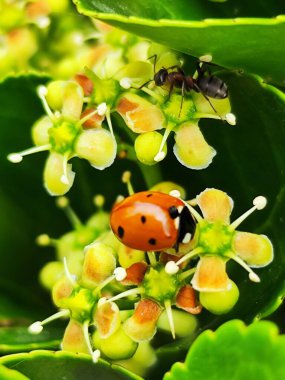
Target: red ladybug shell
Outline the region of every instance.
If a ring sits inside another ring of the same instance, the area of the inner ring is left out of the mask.
[[[179,225],[170,215],[169,209],[173,206],[179,210],[184,207],[183,202],[179,199],[161,192],[149,191],[144,191],[132,195],[115,205],[111,213],[110,221],[112,230],[122,243],[131,248],[146,251],[156,251],[170,248],[174,246],[177,241],[179,232]]]

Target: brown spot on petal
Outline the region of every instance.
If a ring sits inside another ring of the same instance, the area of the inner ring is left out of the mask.
[[[157,321],[161,313],[161,309],[159,305],[155,302],[151,300],[147,299],[142,299],[138,304],[134,314],[133,317],[136,322],[136,323],[141,324]]]
[[[84,337],[83,328],[82,324],[76,321],[71,319],[65,331],[62,344],[64,350],[79,353],[79,352],[84,353],[89,353],[89,351]]]
[[[127,285],[136,285],[140,284],[143,280],[145,273],[148,267],[148,265],[144,262],[139,262],[132,264],[130,267],[126,268],[127,275],[125,279],[122,282],[122,284]]]
[[[39,1],[31,2],[27,4],[26,9],[27,16],[32,19],[35,19],[41,16],[47,15],[50,11],[48,4],[48,2],[43,0],[41,0]]]
[[[128,99],[123,97],[124,98],[121,98],[117,106],[117,110],[119,113],[126,114],[127,112],[135,110],[137,107],[138,109],[139,104],[134,102],[129,101]]]
[[[180,289],[176,297],[176,305],[180,308],[192,314],[199,314],[202,310],[202,306],[198,304],[197,303],[195,292],[193,288],[189,285],[186,285],[181,288]]]
[[[92,94],[94,86],[93,83],[86,75],[82,74],[76,74],[74,77],[75,80],[82,88],[85,96],[88,96]]]
[[[97,128],[101,128],[101,125],[105,117],[97,114],[96,114],[94,115],[93,115],[87,120],[83,123],[83,128],[86,129]],[[81,115],[81,119],[95,111],[95,109],[94,108],[90,108],[85,110],[84,111]]]

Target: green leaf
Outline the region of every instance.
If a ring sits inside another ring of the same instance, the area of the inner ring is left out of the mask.
[[[28,380],[30,379],[19,372],[15,370],[9,369],[5,367],[2,365],[0,365],[0,376],[1,380]]]
[[[63,334],[63,330],[58,328],[53,328],[47,327],[39,334],[33,334],[29,333],[27,327],[2,327],[0,330],[0,355],[6,355],[12,353],[35,350],[36,349],[59,349]]]
[[[235,320],[227,323],[220,327],[216,332],[206,331],[202,333],[192,346],[187,355],[185,363],[177,363],[172,367],[171,372],[164,375],[164,380],[202,380],[206,379],[211,380],[226,380],[230,379],[239,380],[279,380],[285,378],[285,365],[284,361],[285,349],[285,336],[278,336],[278,330],[274,324],[270,322],[259,322],[247,327],[240,321]]]
[[[175,50],[197,57],[210,54],[213,58],[213,63],[231,69],[242,69],[248,72],[259,74],[267,81],[276,82],[284,85],[285,81],[284,67],[285,59],[282,48],[285,44],[285,16],[279,16],[275,18],[252,18],[248,17],[232,18],[223,18],[223,12],[220,17],[214,13],[204,15],[201,6],[198,1],[192,2],[181,0],[174,2],[157,0],[131,3],[127,0],[123,0],[119,2],[96,0],[74,0],[79,12],[106,22],[120,28],[168,46]],[[204,7],[210,7],[214,5],[208,2]],[[267,17],[274,16],[267,13]],[[205,17],[211,17],[201,21]]]
[[[101,360],[97,363],[93,363],[89,355],[81,354],[74,354],[65,352],[34,351],[28,354],[16,354],[3,357],[0,359],[0,363],[10,368],[16,368],[20,372],[34,380],[45,380],[65,378],[69,380],[95,380],[125,380],[129,379],[138,380],[142,380],[142,378],[133,374],[119,366],[110,364],[103,360]]]

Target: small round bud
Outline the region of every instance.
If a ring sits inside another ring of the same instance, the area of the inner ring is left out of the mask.
[[[228,291],[208,292],[200,292],[200,301],[203,307],[204,307],[212,313],[218,315],[225,314],[229,312],[234,306],[238,300],[239,296],[239,291],[237,285],[231,280],[231,287]]]
[[[227,113],[225,116],[225,118],[228,123],[228,124],[232,125],[236,125],[236,116],[232,113]]]
[[[50,244],[50,239],[49,235],[45,234],[40,234],[42,235],[37,236],[36,240],[36,244],[40,246],[49,246]]]
[[[160,152],[161,145],[163,137],[160,133],[155,131],[148,132],[143,133],[136,138],[134,147],[138,160],[147,165],[153,165],[157,162],[163,160],[167,153],[167,145],[165,144]]]
[[[267,199],[263,196],[260,196],[256,197],[253,201],[253,205],[256,206],[257,210],[261,210],[266,207],[267,201]]]
[[[166,263],[165,268],[165,272],[170,275],[176,274],[179,270],[179,266],[173,261],[170,261]]]
[[[123,173],[122,178],[122,182],[125,183],[129,182],[131,178],[131,173],[130,171],[126,171],[124,172]]]
[[[41,333],[43,329],[43,327],[40,321],[36,321],[38,322],[35,322],[28,327],[28,331],[32,334],[36,334],[34,335]]]
[[[8,155],[7,158],[10,162],[15,163],[20,163],[23,159],[22,155],[17,153],[12,153]]]
[[[59,197],[56,200],[56,206],[63,209],[64,208],[68,206],[69,204],[69,199],[67,197],[63,196]]]
[[[105,202],[105,197],[101,194],[96,194],[98,195],[94,196],[93,200],[95,205],[100,208],[103,207],[103,206]]]

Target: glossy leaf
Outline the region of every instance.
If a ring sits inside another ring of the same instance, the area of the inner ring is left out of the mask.
[[[175,2],[157,0],[144,2],[136,2],[131,5],[128,0],[118,2],[99,0],[74,0],[79,12],[106,22],[118,27],[168,46],[175,50],[197,57],[210,54],[213,58],[214,63],[230,69],[242,69],[248,72],[259,74],[267,81],[277,82],[284,85],[285,81],[284,67],[285,63],[285,55],[281,52],[285,42],[285,16],[279,16],[275,18],[265,18],[274,16],[269,12],[257,13],[246,11],[247,7],[244,3],[240,8],[238,4],[236,9],[242,8],[240,14],[247,17],[232,18],[238,16],[229,10],[235,10],[234,5],[229,5],[225,12],[229,18],[224,18],[223,6],[220,11],[211,11],[213,4],[208,2],[203,4],[199,1],[191,1],[179,0]],[[262,14],[262,18],[251,18],[247,15],[252,16]],[[281,4],[275,11],[285,11]],[[203,9],[210,9],[204,12]]]
[[[30,379],[19,372],[13,369],[9,369],[5,367],[2,365],[0,365],[0,376],[1,380],[28,380]]]
[[[29,351],[37,349],[59,349],[63,334],[64,330],[57,328],[52,328],[48,327],[44,329],[41,333],[37,335],[29,333],[27,327],[2,327],[0,330],[0,354],[2,355],[12,353]]]
[[[59,351],[60,352],[42,351],[34,351],[28,354],[17,354],[1,357],[0,363],[9,368],[16,368],[20,372],[34,380],[45,380],[65,378],[71,380],[80,380],[84,377],[84,380],[126,380],[130,379],[137,380],[142,380],[142,378],[131,373],[119,366],[112,365],[101,359],[98,363],[93,363],[90,357],[84,354],[75,354]]]
[[[226,380],[230,379],[241,380],[245,379],[252,380],[279,380],[285,378],[285,365],[284,361],[285,349],[285,336],[278,336],[278,330],[274,324],[269,322],[259,322],[247,327],[240,321],[235,320],[227,323],[220,327],[216,332],[206,331],[195,341],[187,355],[185,363],[177,363],[172,367],[171,371],[164,376],[164,380],[202,380],[206,379],[211,380]]]

